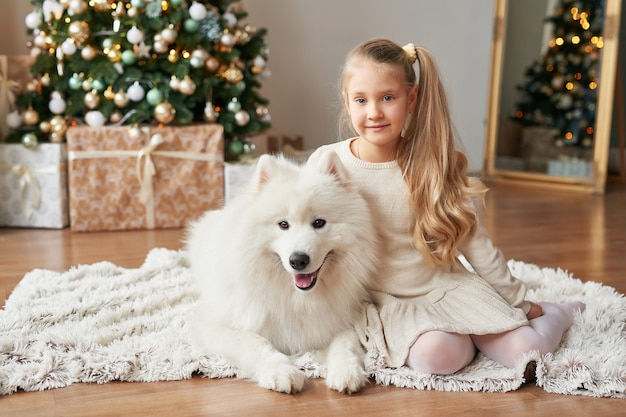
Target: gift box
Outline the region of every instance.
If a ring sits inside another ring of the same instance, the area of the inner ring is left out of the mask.
[[[70,224],[72,231],[87,231],[177,228],[185,227],[188,221],[198,218],[205,210],[220,208],[223,204],[224,195],[223,178],[223,126],[216,124],[200,124],[187,126],[145,127],[71,127],[67,130]]]
[[[63,228],[69,225],[68,206],[67,173],[67,153],[65,144],[40,144],[32,149],[27,148],[20,144],[0,144],[0,226],[44,228]]]
[[[246,163],[229,163],[225,164],[224,169],[225,204],[227,204],[246,187],[251,180],[256,168],[256,158],[255,160],[251,160]]]
[[[18,55],[12,56],[0,55],[0,142],[8,134],[9,128],[6,120],[9,113],[15,110],[15,97],[25,90],[26,86],[32,79],[30,72],[30,67],[34,61],[34,57],[30,55]]]

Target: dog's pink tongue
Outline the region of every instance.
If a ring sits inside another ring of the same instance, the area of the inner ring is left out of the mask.
[[[306,289],[312,286],[313,282],[316,277],[316,273],[314,272],[315,273],[305,274],[295,274],[294,276],[295,284],[298,288],[302,289]]]

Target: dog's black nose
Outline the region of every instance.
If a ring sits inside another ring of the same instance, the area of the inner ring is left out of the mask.
[[[291,267],[298,271],[305,269],[308,265],[310,261],[309,257],[306,253],[300,252],[296,252],[290,255],[289,262]]]

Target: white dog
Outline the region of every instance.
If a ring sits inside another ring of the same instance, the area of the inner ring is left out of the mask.
[[[190,226],[187,243],[192,273],[201,292],[193,331],[206,355],[219,355],[238,367],[238,377],[252,379],[263,387],[284,393],[295,393],[302,389],[306,378],[302,370],[293,364],[289,356],[309,352],[315,353],[326,370],[326,384],[337,391],[351,393],[359,390],[368,379],[363,367],[364,351],[353,328],[367,299],[367,289],[378,267],[378,234],[371,220],[368,206],[359,193],[351,184],[337,156],[330,152],[316,163],[299,166],[281,157],[261,156],[251,184],[221,210],[208,212]]]

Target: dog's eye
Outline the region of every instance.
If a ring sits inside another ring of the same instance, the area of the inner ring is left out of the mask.
[[[278,225],[281,230],[288,230],[289,228],[289,224],[288,222],[283,220],[283,221],[278,222]]]
[[[325,226],[326,222],[324,219],[318,219],[320,218],[316,219],[312,222],[312,227],[316,229],[317,229],[321,228]]]

